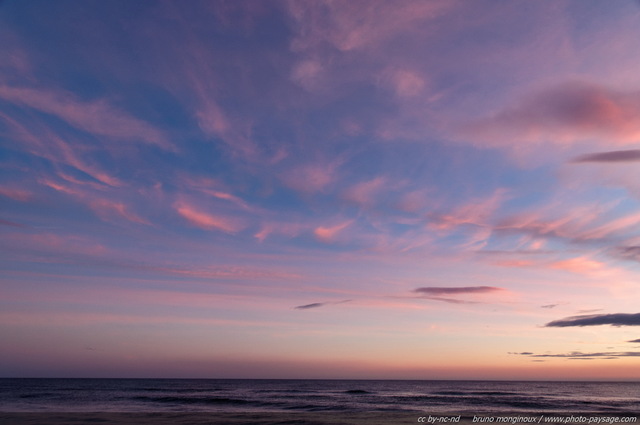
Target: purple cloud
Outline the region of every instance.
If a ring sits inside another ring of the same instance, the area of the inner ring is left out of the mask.
[[[621,145],[635,143],[637,139],[637,132],[640,128],[636,119],[640,109],[639,94],[634,91],[625,92],[617,91],[601,85],[585,82],[568,82],[540,92],[497,114],[468,126],[467,131],[471,137],[479,138],[482,143],[491,146],[513,145],[515,141],[525,141],[534,142],[544,140],[552,140],[559,145],[569,145],[578,140],[600,137]],[[605,161],[621,161],[619,153],[603,157]],[[595,161],[604,161],[601,157]]]
[[[563,319],[550,322],[545,325],[545,327],[574,327],[607,325],[620,326],[640,326],[640,313],[633,314],[619,313],[614,314],[583,315],[573,316]]]
[[[294,307],[296,309],[301,309],[301,310],[317,308],[321,307],[327,304],[328,303],[310,303],[312,304],[308,304]]]
[[[503,290],[503,288],[494,287],[488,286],[474,286],[472,287],[422,287],[418,288],[413,291],[417,293],[431,296],[452,295],[472,294],[494,292]]]
[[[472,287],[421,287],[414,290],[414,293],[420,294],[420,298],[444,302],[452,304],[478,304],[478,301],[471,301],[454,298],[450,298],[450,296],[466,295],[471,294],[483,294],[501,291],[505,290],[502,288],[487,286],[474,286]]]
[[[568,353],[546,354],[535,354],[531,352],[511,353],[510,354],[527,356],[533,358],[557,358],[578,359],[582,360],[605,359],[617,359],[621,357],[640,357],[640,352],[603,352],[587,353],[575,351]]]
[[[313,303],[294,307],[294,309],[304,310],[318,308],[323,307],[327,305],[334,304],[339,304],[346,303],[351,301],[353,300],[348,299],[346,300],[331,302]]]
[[[588,163],[592,162],[599,163],[624,162],[635,162],[640,161],[640,150],[635,149],[633,150],[621,150],[586,154],[575,158],[570,162],[577,163]]]
[[[616,252],[617,256],[627,260],[640,261],[640,246],[622,246],[617,248],[616,247]]]

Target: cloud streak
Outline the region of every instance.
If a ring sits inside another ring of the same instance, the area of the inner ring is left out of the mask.
[[[414,292],[419,294],[432,296],[451,295],[478,294],[489,293],[503,291],[503,288],[488,286],[474,286],[472,287],[421,287],[414,290]]]
[[[623,326],[640,326],[640,313],[631,314],[621,313],[617,313],[613,314],[608,314],[586,315],[572,316],[567,318],[554,321],[545,324],[545,327],[573,327],[596,326],[604,325]]]
[[[303,310],[305,310],[319,308],[329,305],[335,304],[339,304],[351,302],[352,300],[348,299],[346,300],[331,302],[324,302],[312,303],[304,305],[302,305],[294,307],[294,309]]]
[[[525,356],[532,358],[559,358],[574,359],[589,360],[602,359],[613,360],[625,357],[640,357],[640,352],[593,352],[589,353],[574,351],[575,352],[552,354],[535,354],[530,352],[512,353],[509,354]]]
[[[603,152],[582,155],[575,158],[570,162],[577,163],[609,163],[632,162],[636,162],[640,161],[640,150],[635,149],[631,150],[622,150]]]
[[[74,127],[98,136],[105,136],[116,139],[139,141],[155,145],[168,150],[175,150],[174,146],[169,142],[163,133],[149,124],[131,116],[112,106],[103,100],[89,101],[83,101],[76,98],[70,93],[47,90],[39,90],[31,88],[19,88],[7,86],[0,86],[0,99],[29,107],[48,114],[56,116]]]
[[[463,295],[480,295],[505,291],[503,288],[488,286],[475,286],[471,287],[423,287],[417,288],[412,292],[419,294],[419,298],[443,302],[451,304],[478,304],[480,301],[472,301],[464,299],[452,298]]]
[[[224,232],[233,234],[241,230],[245,226],[235,218],[224,217],[212,214],[184,202],[177,202],[174,206],[179,215],[181,216],[194,226],[198,227],[205,230],[219,230]]]

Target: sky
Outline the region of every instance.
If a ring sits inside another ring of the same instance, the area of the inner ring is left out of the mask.
[[[77,1],[3,0],[0,7],[0,377],[87,377],[640,380],[640,13],[640,3],[633,1],[381,0]]]

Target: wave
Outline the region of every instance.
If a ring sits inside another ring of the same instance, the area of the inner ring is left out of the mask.
[[[21,394],[17,397],[24,399],[25,398],[44,398],[53,396],[56,394],[49,392],[45,392],[41,393],[29,393]]]
[[[252,402],[248,400],[223,397],[176,397],[172,396],[160,397],[138,396],[131,399],[138,401],[145,401],[157,403],[187,404],[215,404],[238,405],[252,404]]]
[[[516,396],[521,395],[520,393],[501,391],[437,391],[429,394],[438,395],[446,395],[467,396]]]

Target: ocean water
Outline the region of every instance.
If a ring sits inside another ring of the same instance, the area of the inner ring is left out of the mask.
[[[78,423],[83,414],[112,414],[104,420],[94,418],[90,422],[123,423],[125,417],[135,423],[163,423],[163,419],[172,418],[170,423],[207,423],[241,423],[376,423],[376,419],[386,418],[384,423],[413,423],[427,421],[426,417],[447,417],[463,416],[471,423],[473,417],[499,415],[537,415],[550,417],[556,415],[582,417],[588,424],[587,418],[595,415],[636,416],[640,411],[640,383],[572,382],[430,381],[282,380],[97,379],[0,379],[0,422],[5,423]],[[156,419],[149,421],[149,414],[157,414]],[[252,418],[244,422],[237,422],[242,418]]]

